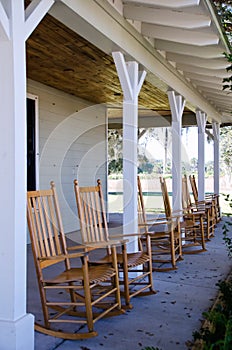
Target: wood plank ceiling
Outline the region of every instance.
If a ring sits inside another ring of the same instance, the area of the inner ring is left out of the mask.
[[[122,7],[123,16],[129,21],[141,24],[141,34],[148,37],[154,41],[154,47],[165,55],[166,59],[174,65],[199,92],[205,96],[208,101],[225,115],[230,121],[231,99],[227,92],[222,90],[222,78],[226,72],[225,68],[228,64],[222,54],[224,46],[220,36],[216,35],[217,30],[206,8],[209,1],[189,0],[175,0],[171,1],[151,0],[122,0]],[[27,56],[27,77],[70,94],[77,96],[95,103],[101,103],[121,105],[123,96],[121,88],[112,57],[99,49],[48,14],[47,14],[26,42]],[[155,111],[155,115],[170,115],[170,109],[167,94],[146,80],[142,87],[139,97],[139,106],[144,109]],[[193,116],[193,112],[189,111],[186,106],[185,111]],[[25,0],[25,8],[31,1]],[[191,45],[188,38],[192,38]]]
[[[27,41],[26,45],[27,57],[27,77],[34,80],[65,92],[72,95],[88,100],[94,103],[121,104],[122,100],[122,92],[121,88],[112,57],[106,54],[94,46],[49,15],[46,15]],[[167,95],[147,81],[146,80],[139,95],[139,106],[161,113],[170,114],[169,109],[170,111]]]

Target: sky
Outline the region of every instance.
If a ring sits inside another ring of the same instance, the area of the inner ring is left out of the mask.
[[[197,127],[189,127],[187,135],[185,129],[184,129],[182,137],[182,158],[187,161],[193,158],[198,158],[198,131]],[[159,136],[161,141],[158,141],[154,139],[149,140],[147,144],[146,149],[148,158],[159,159],[164,159],[164,132],[160,130]],[[206,138],[205,145],[205,162],[209,161],[213,161],[213,141],[209,144]],[[168,147],[171,153],[171,141]]]

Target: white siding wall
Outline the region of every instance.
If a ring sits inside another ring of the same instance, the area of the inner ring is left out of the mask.
[[[106,194],[107,154],[106,117],[105,106],[99,105],[92,105],[87,101],[75,97],[33,81],[28,80],[28,93],[34,94],[38,96],[39,111],[39,147],[40,153],[39,176],[39,185],[40,189],[44,189],[49,188],[51,180],[55,181],[58,193],[61,211],[63,219],[64,229],[66,233],[74,231],[79,228],[76,216],[77,212],[73,187],[73,180],[77,178],[81,186],[90,185],[94,185],[99,177],[102,180],[104,193]]]

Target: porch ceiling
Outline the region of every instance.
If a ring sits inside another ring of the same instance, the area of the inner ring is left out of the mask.
[[[231,76],[225,69],[230,65],[224,57],[223,52],[229,52],[227,41],[218,23],[218,19],[210,0],[174,0],[170,1],[158,0],[123,0],[123,15],[129,20],[135,23],[140,27],[142,35],[150,39],[156,50],[160,51],[169,62],[199,91],[203,94],[206,98],[216,109],[222,113],[224,121],[231,118],[232,104],[231,94],[229,95],[227,91],[223,91],[223,86],[222,82],[223,78]]]
[[[27,77],[34,80],[97,104],[101,103],[114,104],[120,105],[122,101],[122,91],[112,56],[108,55],[74,32],[51,16],[47,14],[27,41]],[[139,104],[144,108],[161,111],[166,111],[169,107],[167,95],[146,80],[139,95]]]
[[[27,41],[27,76],[32,79],[95,103],[120,104],[122,100],[122,92],[110,50],[104,49],[104,43],[99,41],[99,31],[91,26],[91,30],[96,30],[96,40],[89,40],[88,35],[80,36],[81,32],[78,28],[78,16],[76,20],[76,24],[72,26],[72,21],[75,17],[73,8],[70,13],[74,18],[69,17],[69,12],[62,10],[74,5],[78,7],[91,5],[103,8],[108,13],[114,11],[110,14],[111,18],[116,20],[120,17],[146,41],[146,45],[151,46],[169,69],[176,77],[199,96],[204,97],[210,111],[215,111],[215,115],[222,116],[221,123],[232,122],[231,112],[232,108],[231,95],[222,90],[222,79],[227,76],[226,69],[228,64],[222,53],[228,50],[227,44],[219,26],[215,15],[208,0],[174,0],[170,1],[160,0],[129,0],[119,1],[95,0],[75,3],[67,0],[63,0],[56,3],[50,12],[39,25]],[[171,114],[166,92],[169,84],[153,74],[145,65],[148,75],[139,96],[139,104],[142,108],[141,117],[146,117]],[[188,100],[188,94],[187,99],[186,116],[193,116],[195,109],[199,105],[194,105],[194,101]],[[145,113],[143,109],[149,109],[157,113]],[[110,4],[118,4],[117,12]],[[110,47],[114,49],[118,47],[116,42]],[[178,92],[178,87],[169,85]],[[209,118],[214,119],[213,112]],[[122,21],[121,27],[126,25]],[[103,37],[108,37],[106,32]]]

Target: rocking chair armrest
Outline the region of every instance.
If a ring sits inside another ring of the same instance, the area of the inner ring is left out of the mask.
[[[88,253],[83,251],[78,253],[64,254],[60,254],[53,256],[42,257],[38,258],[41,262],[49,260],[62,260],[68,258],[74,258],[86,256]]]
[[[150,224],[150,221],[152,223],[153,222],[166,220],[166,218],[165,213],[162,213],[163,217],[159,216],[161,217],[152,218],[148,219],[146,219],[146,222]]]
[[[161,220],[159,221],[154,221],[145,223],[141,223],[137,225],[140,227],[153,226],[158,225],[169,224],[173,222],[173,220],[169,219],[171,218],[167,219],[163,218],[162,222]]]
[[[116,246],[120,246],[118,245],[124,244],[128,242],[128,238],[127,240],[123,239],[111,239],[107,241],[91,242],[86,242],[86,244],[85,248],[88,250],[93,250],[97,249],[104,248],[111,246],[111,247]]]
[[[68,251],[79,250],[83,250],[87,247],[84,245],[77,245],[68,247],[67,248]]]
[[[131,233],[127,234],[123,234],[115,235],[111,235],[111,238],[116,239],[120,239],[121,243],[124,243],[122,244],[129,242],[129,240],[124,238],[127,237],[140,237],[144,234],[140,233]]]
[[[203,211],[194,211],[196,212],[188,213],[184,214],[183,216],[186,218],[193,218],[200,215],[201,217],[201,215],[204,216],[205,214],[205,212]]]
[[[196,204],[197,206],[200,205],[206,206],[208,204],[209,206],[210,202],[205,200],[199,200],[201,201],[197,201]]]

